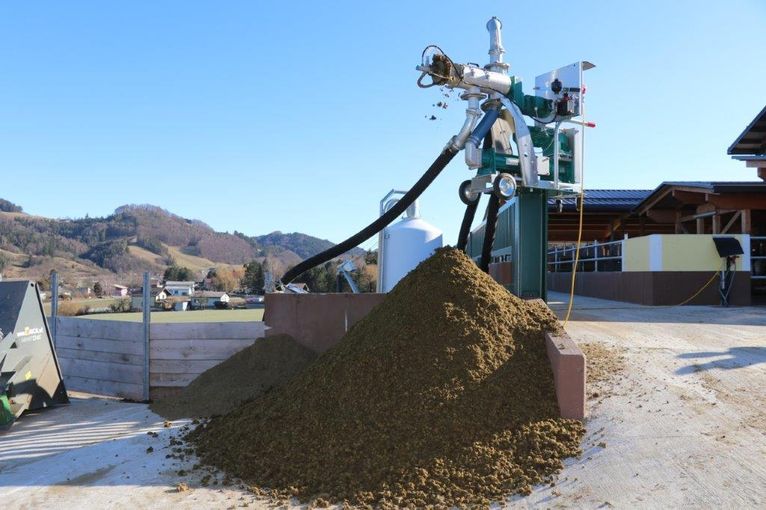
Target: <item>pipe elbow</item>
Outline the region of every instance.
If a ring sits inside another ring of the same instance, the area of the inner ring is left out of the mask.
[[[467,166],[471,169],[479,169],[482,165],[482,150],[478,146],[478,144],[474,138],[470,137],[468,141],[466,142],[464,152],[465,162]]]

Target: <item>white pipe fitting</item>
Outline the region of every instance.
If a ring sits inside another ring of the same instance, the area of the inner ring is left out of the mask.
[[[457,134],[453,136],[448,145],[456,152],[462,150],[468,137],[475,127],[482,114],[480,107],[480,99],[484,96],[477,87],[473,87],[461,96],[461,99],[467,100],[468,104],[466,111],[466,118],[463,125]]]

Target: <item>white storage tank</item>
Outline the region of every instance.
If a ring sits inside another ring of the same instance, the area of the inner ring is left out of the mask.
[[[418,200],[407,209],[406,216],[398,222],[387,227],[383,230],[379,244],[379,253],[378,292],[388,292],[409,272],[421,262],[433,254],[436,249],[443,246],[443,232],[420,218]],[[392,206],[395,200],[386,203],[386,210]]]

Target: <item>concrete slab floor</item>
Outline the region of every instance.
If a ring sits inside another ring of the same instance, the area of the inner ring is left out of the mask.
[[[566,331],[578,342],[595,342],[621,351],[627,360],[624,372],[598,389],[598,397],[591,398],[582,458],[569,460],[553,486],[538,487],[531,496],[511,498],[505,506],[511,508],[611,508],[753,508],[766,506],[766,308],[732,308],[704,307],[654,308],[579,297]],[[187,422],[173,422],[169,428],[144,405],[80,396],[70,405],[23,417],[9,432],[0,433],[0,499],[4,508],[207,508],[270,508],[269,502],[257,499],[241,486],[221,487],[222,475],[213,476],[208,486],[201,485],[202,471],[179,474],[179,470],[190,471],[196,460],[167,458],[172,452],[169,439],[178,436]],[[560,316],[565,312],[566,296],[552,293],[551,306]],[[179,482],[189,483],[189,491],[177,492]]]
[[[265,503],[254,503],[255,497],[247,491],[235,486],[222,486],[223,476],[219,474],[212,477],[207,488],[199,483],[206,472],[183,473],[179,475],[179,471],[191,472],[196,460],[187,456],[184,460],[166,457],[174,453],[169,441],[181,434],[188,420],[172,422],[167,428],[162,418],[150,411],[146,405],[75,394],[71,404],[23,416],[9,431],[0,435],[0,507],[18,509],[54,508],[58,510],[95,508],[132,509],[205,508],[266,507]],[[181,482],[187,483],[191,489],[179,493],[176,487]]]
[[[514,498],[510,507],[727,508],[763,508],[766,504],[766,319],[766,307],[723,308],[708,306],[678,307],[648,307],[575,296],[574,311],[566,329],[575,342],[594,342],[616,349],[625,356],[625,370],[589,401],[590,410],[582,458],[569,460],[554,487],[538,488],[529,498]],[[561,318],[566,314],[567,295],[550,293],[550,305]]]

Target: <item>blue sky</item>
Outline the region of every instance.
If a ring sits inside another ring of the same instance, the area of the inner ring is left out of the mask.
[[[587,73],[588,117],[599,124],[586,137],[586,188],[653,188],[662,180],[750,180],[755,173],[726,156],[726,148],[766,103],[766,46],[763,40],[766,6],[762,0],[609,2],[605,1],[486,2],[206,2],[178,1],[110,2],[106,1],[0,2],[0,196],[18,203],[31,213],[57,217],[105,216],[124,203],[153,203],[186,217],[201,218],[216,229],[261,234],[275,230],[305,232],[338,242],[376,217],[379,199],[391,188],[409,188],[462,123],[464,105],[454,93],[447,110],[436,110],[439,91],[417,89],[415,67],[426,44],[439,44],[455,61],[487,63],[488,38],[484,23],[494,14],[504,22],[505,57],[530,93],[536,75],[582,59],[598,65]],[[459,155],[421,199],[424,217],[445,231],[445,241],[454,242],[463,212],[455,189],[469,175]]]

